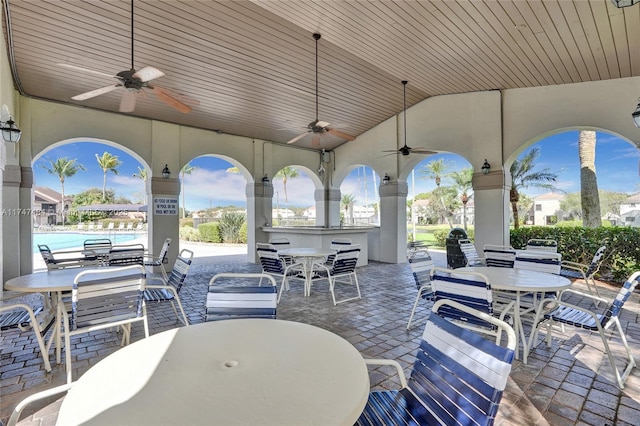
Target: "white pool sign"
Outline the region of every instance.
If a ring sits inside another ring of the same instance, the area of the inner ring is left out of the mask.
[[[178,198],[171,196],[164,196],[160,195],[153,198],[153,210],[155,215],[178,215]]]

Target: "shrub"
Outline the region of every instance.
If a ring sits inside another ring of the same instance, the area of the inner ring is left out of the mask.
[[[179,227],[182,227],[180,228],[187,226],[194,228],[194,223],[193,218],[182,218],[184,219],[179,219]]]
[[[219,233],[223,242],[228,243],[238,243],[240,240],[240,231],[245,221],[245,214],[234,212],[224,212],[221,217],[219,223]]]
[[[205,242],[220,243],[222,242],[218,223],[214,222],[204,223],[198,226],[198,231],[200,235],[201,241]]]
[[[197,230],[190,226],[184,226],[179,228],[179,238],[183,240],[189,241],[193,241],[197,242],[201,241],[200,233]]]
[[[624,282],[634,271],[640,270],[640,228],[606,226],[595,228],[585,228],[581,226],[564,226],[556,227],[534,226],[511,230],[511,245],[515,248],[525,248],[527,240],[534,238],[551,239],[558,241],[558,252],[562,253],[563,260],[589,264],[597,249],[603,245],[607,247],[599,273],[603,279],[609,280],[620,283]]]
[[[237,242],[246,244],[248,240],[247,231],[248,226],[247,225],[246,220],[242,225],[240,229],[239,236],[239,241]]]

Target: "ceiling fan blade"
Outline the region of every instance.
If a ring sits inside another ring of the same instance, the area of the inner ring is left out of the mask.
[[[313,134],[312,139],[311,145],[313,148],[317,148],[320,146],[321,136],[320,134]]]
[[[126,90],[123,95],[121,99],[119,110],[121,112],[133,112],[135,108],[136,102],[136,91],[132,90]]]
[[[436,152],[424,149],[418,148],[413,148],[411,152],[413,153],[420,154],[436,154]]]
[[[165,75],[163,72],[153,67],[147,66],[138,71],[133,74],[133,77],[139,78],[142,82],[146,82],[163,76]]]
[[[185,114],[191,112],[192,108],[171,96],[166,90],[160,87],[154,86],[153,90],[156,97],[166,104],[172,107]]]
[[[78,71],[90,73],[101,76],[103,76],[111,78],[115,78],[115,76],[114,75],[91,69],[63,63],[59,63],[55,65],[57,65],[66,68]]]
[[[328,133],[338,137],[344,139],[351,141],[355,140],[356,139],[355,137],[335,129],[325,129]]]
[[[161,86],[163,87],[159,87],[163,92],[171,97],[192,108],[196,107],[200,105],[200,101],[193,97],[179,92],[174,89],[165,86]],[[149,86],[147,87],[155,88],[159,86],[152,86],[154,87]]]
[[[89,99],[99,95],[107,93],[112,91],[123,85],[119,84],[114,84],[97,89],[77,95],[73,96],[71,99],[80,101]]]
[[[309,133],[310,132],[305,132],[301,134],[288,141],[287,144],[292,144],[296,142],[301,139]]]

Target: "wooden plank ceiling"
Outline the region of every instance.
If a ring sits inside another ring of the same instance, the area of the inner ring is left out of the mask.
[[[403,110],[402,80],[407,80],[407,106],[432,96],[490,90],[551,85],[640,76],[640,5],[617,10],[609,0],[341,1],[184,1],[134,0],[134,69],[152,66],[166,73],[151,84],[175,90],[194,110],[186,115],[164,104],[145,88],[132,115],[282,143],[305,131],[308,124],[316,119],[315,90],[315,31],[323,35],[318,44],[318,119],[332,123],[330,127],[356,136]],[[132,66],[131,5],[129,0],[82,1],[78,0],[3,0],[3,26],[16,87],[23,95],[116,112],[125,89],[121,88],[84,101],[73,101],[72,96],[115,83],[111,76]],[[325,133],[318,148],[332,149],[346,141]],[[295,144],[312,148],[310,134]]]

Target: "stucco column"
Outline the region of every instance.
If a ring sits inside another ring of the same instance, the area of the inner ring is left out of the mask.
[[[2,210],[3,219],[2,228],[3,260],[2,261],[3,269],[2,273],[4,281],[16,277],[20,275],[20,264],[21,250],[20,227],[22,210],[20,204],[20,194],[21,172],[20,166],[14,165],[6,165],[3,173]]]
[[[336,227],[340,226],[340,211],[341,191],[338,189],[315,189],[314,196],[316,204],[316,225],[326,227]]]
[[[406,182],[393,182],[379,186],[380,202],[380,232],[379,245],[380,261],[390,263],[406,263],[407,227],[407,204],[408,186]]]
[[[246,187],[247,207],[247,260],[252,263],[257,263],[256,248],[256,242],[268,242],[270,236],[263,231],[263,227],[272,225],[272,202],[274,191],[273,187],[271,183],[266,184],[261,182],[248,183]]]
[[[34,213],[32,207],[33,169],[30,167],[21,167],[21,179],[19,191],[19,200],[22,211],[26,214],[22,214],[19,219],[19,232],[21,237],[19,242],[20,246],[20,275],[28,274],[33,272],[33,233]]]
[[[180,181],[176,178],[171,178],[167,179],[154,177],[151,180],[151,194],[148,205],[147,211],[149,235],[149,252],[155,256],[159,253],[166,238],[171,238],[171,243],[168,254],[168,264],[164,267],[168,271],[172,268],[179,251],[179,207]],[[153,272],[160,272],[159,268],[158,270]]]
[[[510,222],[509,201],[509,189],[505,183],[504,170],[497,170],[485,175],[481,173],[475,173],[472,182],[474,193],[474,197],[475,217],[474,221],[475,237],[475,247],[480,252],[485,244],[510,245],[510,239],[509,226]]]

